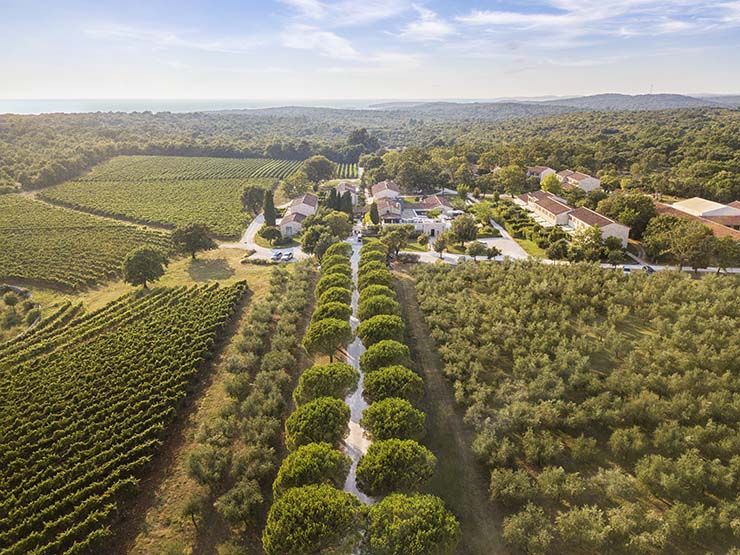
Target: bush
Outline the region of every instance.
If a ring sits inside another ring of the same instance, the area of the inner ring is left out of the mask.
[[[349,493],[341,491],[329,485],[323,484],[289,489],[274,502],[269,512],[262,538],[263,547],[267,555],[281,555],[335,552],[339,546],[356,541],[356,535],[360,528],[362,516],[364,511],[357,497]]]
[[[414,408],[408,400],[397,398],[388,398],[372,403],[363,413],[360,424],[368,433],[373,441],[383,440],[395,438],[400,439],[410,439],[419,440],[424,436],[425,414],[421,411]]]
[[[416,494],[412,495],[392,494],[371,507],[368,513],[368,529],[367,536],[370,554],[375,555],[448,555],[454,552],[460,538],[460,526],[454,515],[446,509],[442,500],[436,496]]]
[[[330,289],[336,287],[352,290],[353,286],[353,281],[351,277],[340,273],[329,273],[320,278],[316,285],[315,292],[316,296],[319,297],[325,292]]]
[[[347,363],[336,362],[325,365],[314,366],[304,371],[293,394],[293,398],[296,405],[304,404],[320,397],[333,397],[339,399],[344,399],[357,388],[359,377],[359,372]]]
[[[405,330],[405,325],[403,321],[399,316],[389,315],[378,315],[363,321],[356,329],[356,334],[367,348],[381,341],[386,340],[403,337]]]
[[[375,270],[365,273],[361,273],[358,277],[358,289],[361,291],[367,287],[373,285],[383,285],[387,287],[391,287],[393,281],[393,277],[391,273],[386,267],[381,270]]]
[[[332,287],[323,292],[318,299],[318,305],[325,304],[332,302],[340,302],[346,304],[351,304],[352,292],[351,288],[337,287]]]
[[[312,484],[329,484],[341,489],[345,481],[351,465],[351,459],[347,456],[327,443],[311,443],[300,447],[294,452],[288,455],[281,465],[273,486],[273,492],[276,497],[290,488],[306,486]]]
[[[310,443],[326,442],[335,447],[347,435],[350,416],[350,409],[344,402],[338,399],[323,396],[297,408],[288,418],[285,423],[286,439],[286,445],[289,450],[294,450],[298,447]]]
[[[312,322],[328,318],[332,318],[340,320],[349,321],[352,311],[351,306],[347,304],[339,302],[327,302],[329,303],[320,304],[314,312],[311,319]]]
[[[396,365],[400,365],[407,366],[410,362],[410,353],[408,347],[404,344],[394,340],[383,340],[371,346],[361,355],[360,364],[363,373],[369,374],[381,368]]]
[[[400,304],[394,299],[385,295],[376,295],[378,296],[364,298],[358,305],[358,318],[362,321],[366,320],[378,315],[393,315],[398,316],[400,313]]]
[[[363,396],[370,404],[391,397],[405,399],[413,403],[418,402],[423,395],[423,379],[413,371],[403,366],[397,365],[381,368],[366,375],[364,381]]]
[[[25,318],[25,322],[27,326],[32,325],[41,315],[41,311],[37,308],[32,308],[26,313]]]
[[[411,440],[391,439],[372,443],[367,452],[359,461],[356,472],[358,488],[369,496],[377,496],[386,495],[394,492],[411,492],[416,490],[428,480],[433,475],[436,464],[436,457],[427,449],[415,441]]]
[[[329,257],[337,255],[347,257],[351,257],[353,251],[352,247],[349,243],[343,242],[333,243],[330,247],[328,247],[324,253],[324,257]]]

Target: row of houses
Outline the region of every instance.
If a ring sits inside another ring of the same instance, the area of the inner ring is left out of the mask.
[[[541,190],[520,195],[516,197],[518,202],[523,205],[550,225],[558,225],[569,229],[575,232],[595,227],[599,228],[604,239],[615,237],[619,239],[623,248],[627,246],[630,228],[585,207],[574,208],[566,203],[565,199]]]
[[[532,166],[527,168],[526,177],[536,177],[541,182],[547,175],[555,175],[565,189],[571,189],[578,188],[587,193],[594,190],[601,188],[601,182],[598,178],[579,172],[567,169],[557,172],[552,168],[545,166]]]

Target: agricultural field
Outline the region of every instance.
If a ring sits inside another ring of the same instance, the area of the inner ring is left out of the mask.
[[[354,179],[358,177],[358,164],[340,163],[337,166],[337,170],[336,174],[337,178],[342,179]]]
[[[247,284],[240,282],[224,288],[217,285],[158,289],[126,295],[94,312],[78,315],[79,308],[69,307],[52,323],[23,339],[0,346],[0,391],[4,400],[0,413],[0,478],[4,492],[0,507],[0,552],[6,555],[35,553],[72,554],[101,552],[101,545],[111,535],[110,525],[122,503],[136,491],[140,474],[151,461],[195,380],[214,350],[215,342],[244,294]],[[61,323],[69,314],[74,315],[69,323]]]
[[[518,552],[537,554],[574,553],[724,554],[740,543],[740,505],[738,501],[740,446],[738,361],[740,357],[740,283],[735,276],[708,276],[699,280],[673,272],[628,276],[583,264],[557,266],[514,262],[501,264],[424,265],[415,270],[418,299],[445,364],[444,371],[477,434],[472,446],[489,471],[492,503],[506,511],[502,531],[505,541]]]
[[[168,234],[147,230],[131,225],[111,221],[66,209],[54,207],[16,195],[2,195],[0,199],[0,279],[40,282],[68,289],[77,289],[112,279],[120,275],[124,258],[134,248],[146,246],[168,252],[173,249]]]
[[[122,156],[95,167],[90,173],[77,180],[64,183],[38,193],[42,198],[50,202],[107,216],[133,220],[140,223],[163,226],[170,228],[191,223],[204,223],[215,235],[225,238],[237,238],[248,223],[248,215],[242,210],[241,195],[246,185],[260,184],[266,188],[271,187],[276,179],[284,177],[294,172],[301,162],[263,159],[238,159],[149,156]]]

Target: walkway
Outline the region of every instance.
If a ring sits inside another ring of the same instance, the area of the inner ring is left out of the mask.
[[[369,406],[362,396],[363,390],[363,376],[360,370],[360,380],[357,390],[345,399],[351,411],[350,432],[344,443],[344,451],[353,461],[343,490],[355,494],[364,504],[372,504],[374,500],[358,490],[356,482],[356,470],[359,460],[366,452],[371,442],[366,436],[364,430],[359,424],[363,411]],[[352,296],[352,315],[350,319],[351,326],[354,332],[360,322],[357,317],[357,310],[359,294],[356,288],[359,259],[359,253],[362,243],[357,241],[353,237],[348,241],[352,244],[353,250],[351,261],[352,273],[355,286]],[[365,348],[360,339],[356,337],[347,349],[347,362],[359,371],[359,364],[360,356],[364,353]]]

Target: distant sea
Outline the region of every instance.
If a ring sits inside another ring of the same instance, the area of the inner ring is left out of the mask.
[[[0,99],[0,114],[84,113],[95,112],[175,112],[173,113],[266,108],[292,106],[341,108],[339,109],[363,109],[375,104],[390,102],[409,102],[409,100],[381,99],[315,99],[311,100],[301,99],[263,99],[257,100],[219,99],[17,99]],[[470,99],[443,99],[448,101],[468,102],[475,101]],[[411,102],[422,102],[426,100],[418,99]]]

